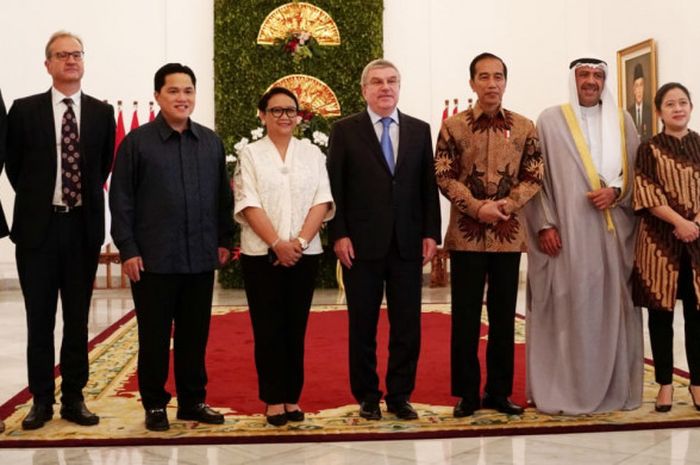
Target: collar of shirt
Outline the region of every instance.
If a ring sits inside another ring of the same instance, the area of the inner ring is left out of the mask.
[[[474,121],[478,121],[482,118],[488,119],[490,121],[501,120],[505,121],[506,117],[505,112],[502,106],[499,107],[497,111],[493,116],[486,114],[480,105],[478,101],[477,101],[473,108]]]
[[[372,124],[375,125],[380,122],[382,116],[379,115],[371,110],[368,105],[367,110],[367,111],[370,117]],[[397,125],[399,124],[398,109],[394,108],[393,112],[388,116],[392,118],[392,119],[395,124]]]
[[[80,110],[81,98],[82,91],[80,90],[72,95],[65,95],[59,91],[55,87],[51,87],[51,91],[52,105],[55,107],[59,105],[63,105],[63,112],[67,106],[62,100],[66,98],[71,98],[73,101],[73,107],[76,112]]]
[[[158,132],[162,140],[165,141],[175,133],[179,134],[178,131],[174,130],[167,122],[162,115],[162,112],[159,112],[158,116],[155,118],[154,123],[158,128]],[[188,128],[182,133],[189,133],[193,135],[196,140],[200,138],[199,130],[190,118],[188,118]]]

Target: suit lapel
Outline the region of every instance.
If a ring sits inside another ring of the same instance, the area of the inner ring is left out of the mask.
[[[360,134],[362,134],[365,144],[370,148],[374,158],[391,177],[391,173],[383,154],[382,149],[376,134],[375,130],[368,112],[365,110],[361,115],[357,123],[361,126]]]
[[[46,142],[46,146],[53,149],[48,151],[49,163],[55,179],[57,167],[56,142],[56,132],[53,111],[53,106],[51,88],[49,91],[42,95],[38,113],[38,126],[41,136]]]
[[[87,156],[87,152],[86,148],[87,144],[87,138],[90,134],[90,130],[86,129],[89,124],[89,122],[93,120],[93,107],[84,92],[81,92],[80,122],[79,139],[81,167],[84,173],[89,161]]]
[[[395,177],[401,167],[404,163],[405,159],[407,155],[407,151],[410,146],[408,141],[410,134],[410,128],[407,127],[408,121],[400,111],[398,111],[399,122],[399,138],[397,156],[396,164],[395,169]]]

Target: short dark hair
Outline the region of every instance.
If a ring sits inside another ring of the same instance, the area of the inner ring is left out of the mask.
[[[258,110],[262,112],[266,111],[269,101],[274,95],[281,94],[285,95],[291,98],[294,102],[298,111],[299,109],[299,105],[297,97],[293,92],[286,88],[282,87],[273,87],[263,94],[258,103]]]
[[[657,111],[660,112],[663,99],[667,93],[671,90],[675,88],[680,89],[684,93],[685,93],[692,107],[692,102],[690,94],[688,90],[685,86],[680,83],[676,82],[669,82],[660,87],[657,91],[654,99],[654,103]]]
[[[469,67],[470,77],[471,80],[474,80],[476,73],[476,66],[479,61],[486,59],[495,59],[501,62],[503,68],[504,78],[508,79],[507,78],[507,67],[503,60],[499,57],[493,54],[488,52],[484,52],[476,56],[471,62]]]
[[[169,63],[164,65],[156,71],[154,78],[154,88],[155,92],[159,92],[164,85],[167,75],[180,73],[187,74],[191,78],[193,86],[196,87],[196,78],[193,70],[189,67],[180,63]]]

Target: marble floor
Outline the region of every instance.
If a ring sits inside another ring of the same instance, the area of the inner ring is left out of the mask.
[[[572,464],[654,464],[700,464],[700,429],[661,429],[642,431],[452,439],[319,443],[244,445],[116,447],[25,449],[0,449],[0,465],[213,465],[236,464],[390,465],[497,464]],[[4,402],[26,385],[25,351],[26,333],[21,292],[14,290],[0,290],[0,336],[4,349],[0,362],[0,403]],[[90,338],[98,334],[132,308],[132,301],[128,290],[97,290],[94,294],[90,323]],[[675,347],[677,365],[686,368],[683,345],[682,312],[677,312]],[[246,302],[242,291],[216,290],[214,299],[216,304],[237,304]],[[449,289],[424,289],[424,302],[449,302]],[[336,291],[317,291],[314,302],[322,304],[342,302],[343,296]],[[58,317],[56,339],[59,344],[62,322]],[[524,292],[519,297],[519,312],[523,312]]]

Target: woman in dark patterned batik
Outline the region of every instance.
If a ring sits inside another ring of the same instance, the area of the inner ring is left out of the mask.
[[[698,300],[700,289],[700,173],[700,135],[687,127],[693,107],[689,92],[681,83],[668,83],[660,88],[655,97],[656,110],[663,123],[664,130],[639,146],[635,177],[634,206],[641,218],[636,246],[633,280],[634,301],[636,305],[649,307],[648,326],[657,382],[660,386],[655,405],[656,412],[667,412],[671,409],[673,396],[672,374],[673,370],[673,310],[677,299],[682,299],[685,322],[685,345],[691,381],[689,388],[693,404],[700,411],[700,314]]]

